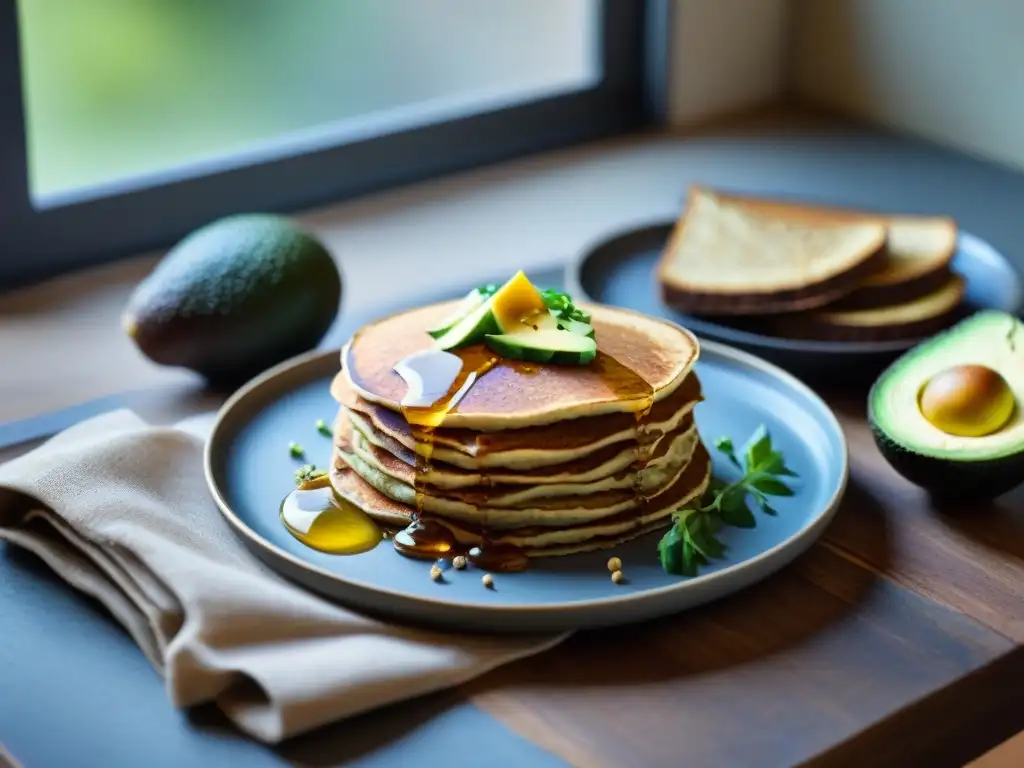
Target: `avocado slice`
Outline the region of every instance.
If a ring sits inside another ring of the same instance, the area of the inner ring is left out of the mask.
[[[501,333],[507,334],[520,332],[525,326],[524,320],[540,313],[548,313],[548,309],[539,291],[533,285],[522,271],[519,271],[503,285],[490,299],[492,309]]]
[[[587,337],[594,338],[595,334],[593,326],[587,323],[571,319],[563,318],[557,316],[551,312],[547,311],[526,319],[527,324],[531,323],[536,326],[536,330],[546,330],[553,331],[562,330]]]
[[[1024,323],[1009,314],[990,310],[977,313],[911,349],[887,368],[875,382],[868,396],[868,420],[876,443],[887,460],[904,477],[941,498],[994,498],[1024,482],[1024,417],[1021,407],[1024,402]],[[1016,404],[1009,418],[993,432],[979,436],[964,436],[944,431],[926,418],[921,409],[921,393],[935,376],[961,366],[980,366],[999,374],[1012,394]]]
[[[437,347],[442,350],[449,350],[481,342],[489,334],[499,333],[500,331],[491,308],[491,303],[489,299],[476,308],[435,339]]]
[[[595,358],[597,350],[596,341],[590,337],[564,330],[531,330],[508,334],[487,335],[484,340],[489,347],[503,357],[539,363],[569,364],[586,365]]]
[[[487,297],[478,289],[474,289],[467,294],[463,298],[452,313],[436,327],[427,331],[432,338],[437,339],[443,336],[462,320],[487,301]]]

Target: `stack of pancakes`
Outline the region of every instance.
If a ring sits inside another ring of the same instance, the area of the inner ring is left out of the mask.
[[[393,367],[409,355],[432,347],[433,341],[426,331],[452,312],[454,304],[445,302],[393,316],[360,330],[342,352],[342,368],[331,388],[340,408],[334,427],[335,448],[331,479],[337,493],[389,527],[404,527],[418,516],[444,525],[460,546],[514,546],[530,557],[562,555],[609,547],[669,524],[671,513],[703,493],[710,478],[710,460],[694,424],[693,409],[702,400],[701,385],[692,369],[700,351],[695,337],[678,326],[622,310],[589,306],[599,352],[589,365],[528,365],[503,359],[477,379],[436,428],[427,430],[409,424],[400,403],[408,387]],[[472,348],[456,352],[467,361],[480,353]]]

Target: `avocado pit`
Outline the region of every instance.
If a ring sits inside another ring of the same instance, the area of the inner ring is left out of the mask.
[[[947,434],[964,437],[980,437],[993,434],[1006,425],[1015,410],[1015,399],[1012,391],[1004,378],[996,371],[986,366],[975,364],[964,364],[950,367],[932,376],[921,389],[918,404],[922,414],[930,423]]]

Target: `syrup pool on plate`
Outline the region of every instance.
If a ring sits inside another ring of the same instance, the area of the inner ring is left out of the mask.
[[[358,554],[373,549],[383,537],[380,527],[363,511],[335,494],[327,476],[323,476],[305,484],[288,494],[281,504],[280,516],[287,530],[297,539],[310,548],[329,554],[348,555]]]

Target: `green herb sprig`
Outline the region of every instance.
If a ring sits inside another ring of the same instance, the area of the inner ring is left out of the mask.
[[[590,323],[591,315],[574,305],[569,294],[552,289],[546,289],[540,292],[546,306],[555,316],[584,323]]]
[[[716,440],[715,447],[737,468],[743,471],[742,477],[731,483],[713,479],[698,505],[681,509],[672,515],[673,526],[659,540],[658,551],[661,564],[666,572],[676,575],[696,576],[699,568],[724,555],[725,547],[715,535],[725,525],[741,528],[756,527],[756,520],[748,505],[748,496],[762,512],[769,515],[778,514],[769,502],[769,497],[791,496],[794,492],[780,477],[798,477],[786,464],[781,453],[773,448],[769,431],[762,425],[754,432],[742,449],[743,461],[738,460],[731,438],[723,437]]]
[[[575,306],[569,294],[549,287],[540,292],[545,305],[555,316],[590,324],[592,315]],[[475,288],[479,293],[486,298],[496,293],[500,286],[495,284],[487,284]]]
[[[306,464],[295,470],[294,476],[296,487],[305,483],[314,480],[327,474],[326,470],[321,469],[317,469],[315,465],[311,464]]]

